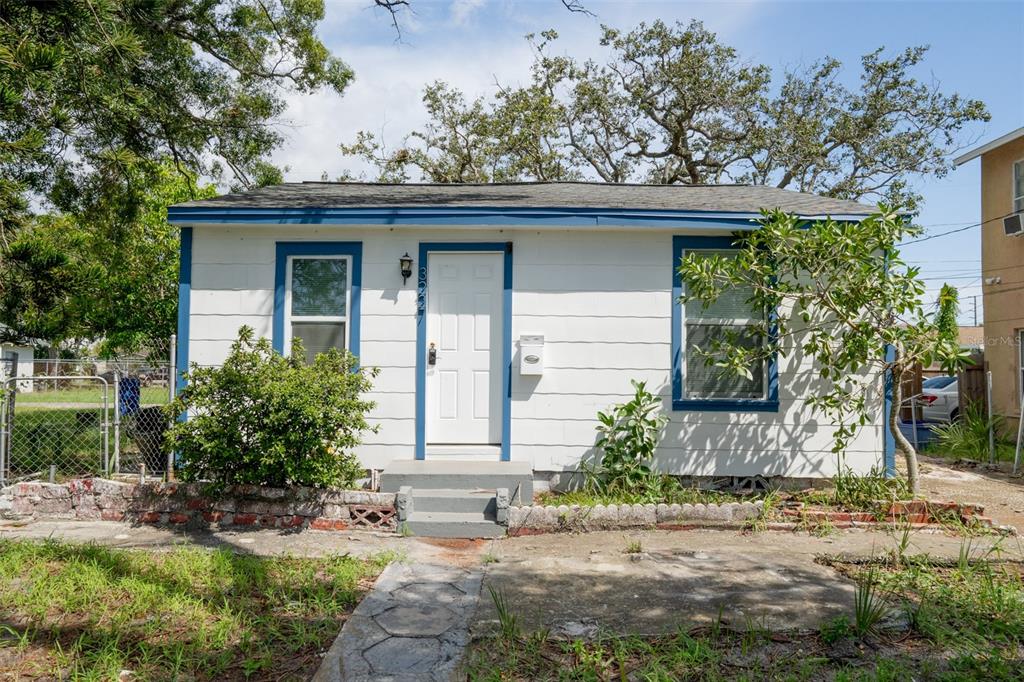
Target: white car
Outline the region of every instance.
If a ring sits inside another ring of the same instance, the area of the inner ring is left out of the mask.
[[[918,403],[922,406],[921,414],[924,421],[950,422],[956,420],[959,416],[959,405],[958,378],[954,376],[939,376],[926,379],[922,384],[922,392],[918,399]]]

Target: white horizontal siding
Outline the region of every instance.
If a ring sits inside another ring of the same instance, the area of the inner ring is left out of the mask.
[[[669,471],[699,475],[749,475],[828,476],[835,473],[836,457],[830,453],[832,428],[806,404],[806,397],[822,385],[810,359],[795,351],[780,361],[780,407],[778,413],[671,411],[671,234],[654,232],[551,232],[315,226],[240,226],[201,227],[194,230],[190,360],[210,365],[223,361],[240,326],[247,325],[269,337],[272,326],[276,241],[359,241],[363,244],[360,336],[362,365],[380,369],[368,398],[377,402],[368,419],[379,427],[356,451],[367,466],[384,467],[391,459],[412,457],[415,439],[416,275],[403,285],[398,269],[398,257],[407,251],[418,261],[420,241],[514,241],[512,336],[536,332],[545,335],[545,373],[538,377],[520,377],[515,344],[512,380],[512,459],[532,462],[536,470],[575,468],[582,457],[593,455],[597,412],[632,397],[631,379],[647,381],[648,389],[663,398],[670,422],[658,454],[659,466]],[[881,415],[858,432],[847,455],[847,464],[862,471],[877,463],[882,445]],[[881,404],[881,388],[871,402]]]

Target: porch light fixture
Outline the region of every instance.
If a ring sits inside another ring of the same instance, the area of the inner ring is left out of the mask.
[[[407,252],[400,258],[400,269],[403,280],[403,286],[407,281],[407,280],[412,274],[412,266],[413,260]]]

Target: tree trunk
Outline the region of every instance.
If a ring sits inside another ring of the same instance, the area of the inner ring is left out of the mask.
[[[893,435],[896,448],[903,454],[906,461],[908,486],[915,497],[919,492],[919,481],[917,453],[913,446],[902,433],[899,428],[899,417],[902,398],[902,373],[894,370],[892,374],[892,401],[888,417],[890,431]]]

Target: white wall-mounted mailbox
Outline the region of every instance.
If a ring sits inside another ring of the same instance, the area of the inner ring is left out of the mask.
[[[520,366],[519,371],[521,375],[539,375],[543,374],[544,362],[544,334],[521,334],[519,339],[520,353]]]

